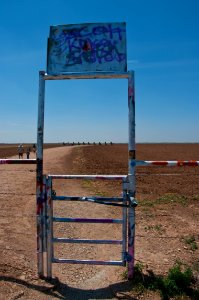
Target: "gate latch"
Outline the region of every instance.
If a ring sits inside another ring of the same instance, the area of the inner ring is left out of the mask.
[[[130,206],[136,207],[138,204],[135,198],[133,197],[129,197],[130,201],[129,200]]]

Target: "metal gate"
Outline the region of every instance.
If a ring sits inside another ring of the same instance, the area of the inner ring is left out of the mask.
[[[46,228],[47,256],[47,277],[52,278],[52,263],[86,264],[95,265],[107,265],[126,266],[126,262],[129,260],[129,256],[127,252],[127,211],[131,204],[136,205],[135,201],[129,197],[128,190],[128,176],[110,175],[102,175],[98,176],[94,175],[49,175],[46,180],[47,200],[47,209]],[[56,196],[56,195],[52,187],[52,182],[57,179],[76,179],[97,180],[95,179],[104,180],[118,180],[122,181],[122,191],[123,189],[122,197],[90,197],[68,196]],[[64,238],[54,237],[53,226],[54,222],[87,223],[92,224],[96,223],[105,224],[121,224],[122,228],[121,232],[122,236],[122,240],[98,239],[84,239]],[[121,258],[117,260],[112,260],[108,261],[102,260],[82,260],[62,258],[55,257],[54,252],[54,244],[57,243],[94,244],[102,244],[117,245],[121,247]],[[96,203],[98,204],[116,206],[122,208],[122,218],[118,219],[96,218],[73,218],[54,216],[53,207],[53,201],[79,201]]]

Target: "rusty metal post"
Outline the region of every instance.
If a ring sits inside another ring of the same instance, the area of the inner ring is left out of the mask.
[[[37,149],[36,156],[37,160],[36,181],[36,187],[37,215],[37,260],[38,274],[40,277],[44,276],[43,255],[43,250],[44,252],[43,246],[44,230],[43,226],[44,222],[43,214],[44,216],[44,206],[43,206],[45,199],[44,200],[43,185],[43,143],[44,121],[44,111],[45,89],[45,79],[44,81],[45,72],[40,70],[39,75],[39,84],[38,107],[38,115],[37,138]]]
[[[134,257],[135,253],[134,249],[135,229],[135,195],[136,191],[135,178],[136,157],[135,142],[135,109],[134,86],[134,73],[133,71],[129,71],[128,86],[128,97],[129,119],[129,141],[128,145],[129,155],[129,172],[128,176],[129,182],[129,200],[130,206],[128,212],[128,278],[131,279],[133,278],[134,268]]]

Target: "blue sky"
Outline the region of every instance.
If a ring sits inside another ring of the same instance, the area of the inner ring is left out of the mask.
[[[38,95],[38,76],[39,70],[46,70],[47,42],[51,25],[105,22],[127,22],[127,52],[128,70],[135,70],[136,108],[136,142],[199,142],[199,16],[199,0],[142,0],[138,1],[130,0],[103,0],[99,1],[81,0],[72,1],[68,0],[9,0],[0,0],[0,33],[1,37],[0,58],[0,84],[1,88],[0,97],[1,110],[0,127],[0,143],[36,142]],[[127,81],[121,79],[113,80],[94,80],[46,81],[45,115],[45,127],[44,138],[45,142],[99,141],[128,142]]]

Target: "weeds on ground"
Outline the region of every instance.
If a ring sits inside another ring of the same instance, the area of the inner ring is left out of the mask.
[[[198,248],[195,237],[193,234],[192,236],[191,236],[184,238],[184,240],[185,244],[189,245],[190,249],[190,250],[195,251],[197,248],[198,250]]]
[[[199,273],[199,261],[197,260],[192,263],[192,267],[193,271],[196,271],[194,272]]]
[[[147,199],[143,199],[145,200],[139,201],[139,206],[150,207],[154,207],[154,204],[156,204],[152,201]]]
[[[142,294],[148,290],[155,291],[159,292],[162,300],[168,300],[172,298],[177,299],[176,297],[183,299],[184,297],[188,297],[193,300],[199,299],[199,291],[193,288],[194,280],[192,269],[188,267],[184,267],[182,263],[178,261],[174,265],[173,267],[169,269],[167,276],[155,275],[152,270],[147,270],[147,274],[143,273],[143,265],[139,263],[135,265],[134,272],[134,277],[132,281],[133,289],[132,291],[136,293]],[[123,279],[125,274],[128,274],[124,272]]]
[[[82,184],[84,188],[88,188],[92,187],[92,181],[87,179],[84,179],[82,182]]]
[[[169,204],[178,203],[184,206],[186,206],[188,203],[188,198],[182,195],[168,194],[166,194],[162,196],[158,198],[157,198],[155,202],[158,204]]]
[[[96,192],[96,196],[101,197],[105,197],[106,195],[106,193],[105,192],[97,191]]]
[[[198,201],[199,199],[199,195],[197,194],[198,195],[193,195],[192,200]]]
[[[93,181],[93,180],[92,180],[87,179],[83,180],[82,184],[83,188],[86,188],[93,192],[95,196],[101,197],[105,197],[106,195],[106,193],[98,189],[98,188],[94,182]]]
[[[165,230],[161,224],[156,224],[158,225],[149,225],[144,227],[145,231],[152,230],[159,232],[161,235]]]
[[[145,199],[139,202],[139,206],[148,207],[153,207],[158,204],[174,204],[178,203],[184,206],[186,206],[188,203],[188,198],[186,196],[173,194],[166,194],[162,196],[161,196],[158,198],[153,200]]]

